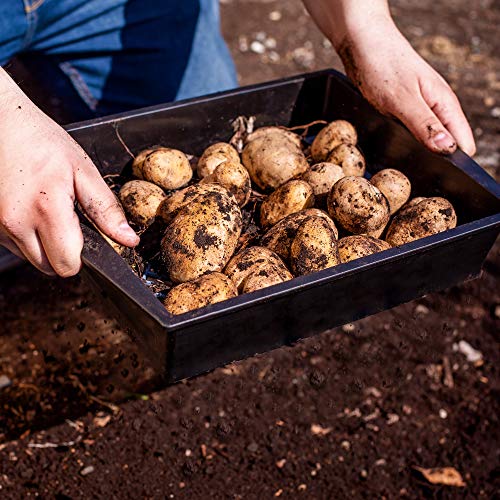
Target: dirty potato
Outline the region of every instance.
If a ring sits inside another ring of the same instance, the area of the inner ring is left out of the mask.
[[[192,203],[200,196],[212,193],[218,193],[224,195],[231,195],[226,188],[220,184],[210,183],[203,184],[199,183],[175,192],[163,200],[157,208],[156,216],[165,223],[169,223],[173,220],[180,210]]]
[[[134,159],[132,163],[132,172],[133,176],[139,179],[143,179],[143,175],[142,171],[143,165],[145,159],[149,154],[157,149],[157,147],[153,148],[149,148],[141,151]]]
[[[170,290],[164,301],[165,308],[173,315],[178,315],[229,299],[238,295],[235,286],[223,273],[213,272],[204,275],[192,281],[178,285]]]
[[[318,201],[324,200],[335,183],[340,179],[345,176],[343,169],[338,164],[327,162],[320,162],[310,167],[310,169],[303,174],[300,178],[308,183],[312,188],[315,196]]]
[[[327,161],[337,164],[342,167],[345,176],[358,176],[362,177],[365,173],[366,169],[366,163],[363,155],[356,146],[349,144],[341,144],[332,150],[328,156]]]
[[[370,236],[379,237],[389,221],[390,216],[389,211],[389,206],[386,198],[380,191],[367,180],[361,177],[353,176],[349,176],[341,179],[334,185],[328,197],[328,211],[331,217],[337,222],[346,230],[354,234],[365,234]]]
[[[386,241],[393,246],[398,246],[454,228],[457,224],[457,217],[454,209],[451,203],[446,199],[439,197],[431,197],[414,204],[395,216],[387,232]]]
[[[161,254],[164,265],[173,282],[180,283],[193,280],[208,272],[221,271],[227,263],[235,251],[242,228],[242,218],[240,210],[235,198],[231,196],[227,193],[213,192],[200,196],[179,211],[167,228],[161,243]]]
[[[344,263],[389,249],[391,246],[386,242],[382,240],[368,236],[362,235],[355,235],[353,236],[349,236],[342,238],[338,241],[338,249],[341,262]]]
[[[335,148],[341,144],[348,144],[355,145],[357,142],[357,132],[352,124],[344,120],[338,120],[332,122],[327,125],[318,133],[311,146],[311,154],[315,162],[321,162],[326,161],[329,155]],[[336,163],[336,161],[328,160]]]
[[[265,191],[274,190],[289,180],[302,174],[308,169],[308,163],[300,146],[293,139],[289,138],[287,134],[274,131],[255,135],[253,139],[248,142],[243,151],[242,156],[242,163],[248,171],[253,182],[260,188]]]
[[[238,290],[243,291],[243,283],[249,276],[254,274],[262,268],[268,269],[272,268],[273,272],[273,276],[278,276],[281,281],[286,281],[292,278],[292,276],[279,256],[274,252],[264,247],[255,246],[244,249],[231,259],[225,268],[224,272],[234,283]],[[262,273],[261,277],[265,277]]]
[[[400,171],[393,169],[385,169],[380,171],[371,178],[370,182],[377,187],[388,200],[391,216],[395,213],[409,200],[411,192],[411,184],[408,178]]]
[[[203,178],[200,182],[201,184],[208,183],[215,183],[224,186],[236,199],[241,208],[249,201],[251,193],[251,180],[248,172],[244,166],[239,161],[228,160],[218,165],[212,173]]]
[[[213,173],[217,166],[226,161],[240,162],[240,158],[238,153],[234,147],[227,143],[221,142],[212,145],[207,148],[199,159],[197,166],[198,177],[203,178]]]
[[[292,270],[294,275],[298,276],[307,274],[329,268],[339,264],[340,262],[337,244],[337,237],[330,224],[322,217],[314,217],[309,217],[299,226],[290,248],[290,261]]]
[[[288,215],[295,213],[313,206],[314,204],[314,195],[312,187],[306,182],[301,180],[292,180],[287,182],[277,189],[264,200],[261,206],[260,213],[260,218],[261,226],[265,229],[269,228]]]
[[[124,184],[120,190],[119,194],[119,198],[124,209],[129,219],[138,225],[143,227],[148,226],[154,221],[157,209],[160,204],[167,196],[161,188],[149,182],[141,180],[133,180]]]
[[[191,180],[193,173],[188,159],[184,153],[178,150],[170,148],[157,148],[148,154],[144,159],[142,166],[142,177],[146,180],[155,184],[166,190],[171,190],[180,188],[186,185]]]
[[[289,215],[280,221],[265,233],[261,240],[261,245],[266,247],[278,254],[287,264],[289,261],[291,245],[301,224],[309,217],[314,216],[324,218],[332,229],[337,240],[338,232],[334,222],[326,213],[319,209],[311,208]]]
[[[271,264],[269,265],[260,267],[254,272],[248,275],[244,280],[241,287],[242,293],[249,293],[275,285],[285,282],[293,278],[293,277],[287,270],[285,274],[283,270]]]

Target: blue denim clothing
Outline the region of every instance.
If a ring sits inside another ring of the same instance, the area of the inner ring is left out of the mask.
[[[219,5],[217,0],[0,0],[0,65],[5,66],[13,56],[20,55],[27,64],[32,77],[43,82],[69,106],[74,106],[78,119],[118,112],[140,107],[191,97],[236,87],[237,83],[235,68],[220,32]]]

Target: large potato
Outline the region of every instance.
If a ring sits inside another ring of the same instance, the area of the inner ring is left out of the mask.
[[[234,283],[238,290],[242,291],[243,283],[249,276],[255,274],[262,268],[268,269],[272,267],[273,280],[277,279],[276,274],[283,282],[292,278],[292,277],[285,265],[278,255],[265,247],[254,246],[245,249],[233,257],[226,266],[224,272]],[[262,273],[261,278],[265,277]]]
[[[188,159],[184,153],[178,150],[170,148],[157,148],[148,154],[144,159],[142,163],[142,177],[146,180],[152,182],[166,190],[171,190],[180,188],[188,184],[192,177],[193,173]]]
[[[167,196],[161,188],[149,182],[141,180],[133,180],[124,184],[120,190],[119,194],[119,198],[126,213],[129,219],[140,226],[149,226],[154,220],[158,206]]]
[[[213,173],[216,168],[222,163],[227,161],[240,162],[240,158],[238,153],[234,147],[227,143],[221,142],[212,145],[207,148],[199,159],[197,166],[198,177],[203,178]]]
[[[266,247],[278,254],[285,262],[289,262],[290,252],[291,245],[301,224],[309,217],[314,216],[324,218],[328,223],[335,235],[335,238],[338,238],[338,232],[334,222],[326,213],[318,209],[313,208],[304,210],[288,216],[281,220],[268,231],[264,235],[261,240],[261,245]]]
[[[266,229],[274,225],[280,220],[289,215],[314,206],[314,195],[312,187],[306,182],[301,180],[290,180],[277,189],[264,200],[261,206],[260,213],[260,221],[263,228]]]
[[[208,272],[222,270],[235,251],[242,228],[242,218],[239,206],[234,198],[226,193],[212,192],[201,196],[180,210],[174,219],[167,228],[161,243],[161,253],[162,259],[172,281],[179,283],[193,280]]]
[[[338,120],[330,123],[319,132],[313,142],[311,148],[311,154],[315,162],[319,162],[326,161],[329,155],[335,148],[341,144],[350,144],[355,145],[357,142],[357,133],[353,125],[344,120]]]
[[[361,177],[353,176],[349,176],[341,179],[334,185],[328,197],[328,211],[331,217],[341,225],[346,230],[355,234],[365,234],[370,236],[379,237],[389,221],[389,206],[386,198],[380,191],[367,180]]]
[[[158,148],[151,148],[143,150],[135,157],[132,163],[132,172],[133,176],[139,179],[143,179],[143,175],[142,170],[144,161],[147,156]]]
[[[289,180],[302,174],[308,169],[308,163],[301,149],[294,140],[288,138],[286,134],[275,132],[268,132],[255,136],[245,147],[242,154],[242,162],[248,171],[253,182],[261,189],[267,191],[272,190],[277,188]]]
[[[244,166],[239,161],[228,160],[218,165],[213,172],[202,179],[199,183],[216,183],[225,187],[236,199],[241,208],[249,201],[251,193],[251,180],[248,172]]]
[[[157,210],[156,216],[164,222],[168,224],[174,219],[181,209],[196,201],[198,197],[211,193],[217,193],[225,195],[231,195],[223,185],[212,183],[199,183],[175,192],[163,200],[158,207]]]
[[[287,271],[285,273],[279,268],[271,264],[267,266],[263,266],[254,272],[248,275],[243,282],[241,287],[242,293],[249,293],[288,281],[294,277]]]
[[[330,224],[322,217],[315,217],[313,216],[306,219],[300,226],[297,231],[290,248],[290,260],[292,271],[296,276],[303,275],[318,271],[332,267],[340,263],[339,255],[337,245],[337,237]]]
[[[341,144],[333,149],[327,158],[327,161],[337,164],[342,167],[345,176],[358,176],[362,177],[365,173],[366,169],[366,163],[364,157],[357,147],[351,144]]]
[[[360,235],[342,237],[338,242],[339,255],[342,263],[344,263],[389,249],[391,246],[386,242],[382,240],[368,236]]]
[[[223,274],[217,272],[213,272],[204,275],[192,281],[178,285],[170,290],[164,301],[165,308],[173,315],[177,315],[226,300],[233,297],[237,296],[237,292],[233,282]]]
[[[424,199],[406,209],[401,213],[396,215],[389,227],[386,237],[386,241],[393,246],[398,246],[454,228],[457,223],[457,219],[455,211],[451,203],[446,199],[439,197],[433,197]]]
[[[341,166],[328,162],[320,162],[310,167],[300,178],[308,183],[312,188],[315,196],[319,201],[324,200],[335,183],[340,179],[345,176],[345,174]]]
[[[391,216],[395,213],[409,200],[411,192],[411,184],[408,178],[400,171],[393,169],[385,169],[380,171],[371,178],[370,182],[380,190],[388,200]]]

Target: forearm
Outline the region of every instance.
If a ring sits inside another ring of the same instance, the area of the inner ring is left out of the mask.
[[[321,30],[334,46],[338,50],[345,40],[356,38],[356,35],[365,29],[369,29],[378,24],[393,24],[387,0],[373,0],[362,2],[359,0],[303,0],[305,6],[316,23]]]

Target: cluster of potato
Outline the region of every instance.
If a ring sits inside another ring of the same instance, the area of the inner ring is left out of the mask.
[[[381,170],[369,179],[365,179],[366,161],[357,146],[357,132],[351,124],[338,119],[324,127],[316,137],[306,158],[300,137],[287,129],[276,127],[261,127],[248,136],[241,156],[229,143],[217,143],[208,147],[198,161],[196,168],[198,182],[190,185],[194,173],[187,156],[179,150],[160,147],[143,151],[134,160],[132,170],[136,179],[121,186],[120,198],[129,219],[141,227],[146,227],[156,220],[162,220],[166,227],[161,243],[161,258],[166,272],[174,284],[163,303],[171,314],[179,314],[286,281],[298,276],[322,270],[453,228],[457,222],[455,210],[448,200],[439,197],[410,199],[411,185],[405,174],[393,169]],[[257,245],[237,250],[243,228],[242,208],[250,201],[253,185],[265,194],[256,220],[263,232]]]

